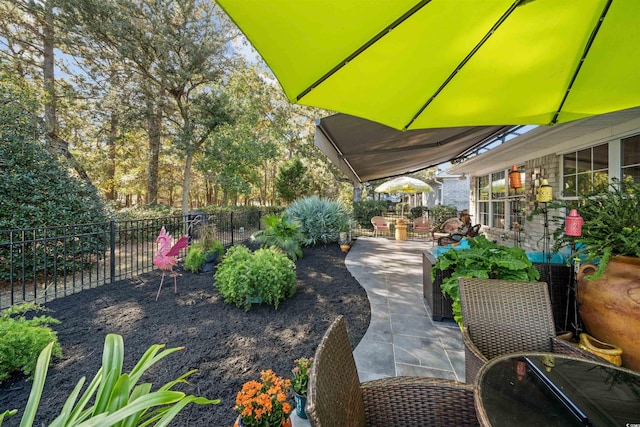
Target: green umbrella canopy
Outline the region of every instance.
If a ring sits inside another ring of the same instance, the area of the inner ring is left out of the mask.
[[[429,192],[433,191],[432,187],[428,184],[420,180],[409,177],[398,177],[384,183],[374,189],[375,192],[382,193],[408,193]]]
[[[223,8],[245,34],[275,74],[290,101],[349,114],[379,122],[398,129],[517,124],[554,124],[640,105],[640,0],[280,0],[217,0]]]

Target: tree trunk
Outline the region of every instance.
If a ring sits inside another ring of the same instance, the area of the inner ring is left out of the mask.
[[[107,175],[107,183],[105,195],[105,199],[112,201],[116,200],[116,185],[115,181],[116,161],[116,144],[118,129],[118,118],[117,114],[112,112],[110,124],[109,135],[107,142],[107,154],[108,158],[106,171]]]
[[[189,202],[190,180],[190,172],[193,159],[193,154],[191,151],[187,151],[186,155],[185,164],[183,183],[182,198],[182,215],[188,215],[189,211]]]
[[[149,139],[149,161],[148,166],[147,189],[146,202],[149,204],[155,204],[158,202],[159,180],[159,157],[161,141],[161,132],[162,110],[160,107],[156,107],[150,106],[149,111],[148,129]]]

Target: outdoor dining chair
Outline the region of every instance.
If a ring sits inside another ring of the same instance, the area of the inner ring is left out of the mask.
[[[390,231],[390,226],[386,219],[382,216],[375,216],[371,218],[371,224],[373,225],[374,229],[374,237],[376,237],[377,236],[379,232],[384,232],[389,233]]]
[[[416,218],[413,222],[413,234],[421,234],[430,235],[433,227],[432,222],[430,219],[423,216]]]
[[[322,427],[348,426],[352,427],[367,426],[478,426],[474,404],[473,389],[471,385],[447,380],[422,377],[394,377],[360,383],[348,335],[344,317],[339,316],[325,333],[316,351],[310,374],[306,410],[311,426]]]
[[[598,357],[573,345],[567,341],[557,338],[547,284],[543,282],[525,282],[497,279],[458,278],[463,326],[462,336],[465,349],[465,381],[473,384],[480,368],[492,358],[509,353],[536,351],[566,354],[590,360],[603,361]]]

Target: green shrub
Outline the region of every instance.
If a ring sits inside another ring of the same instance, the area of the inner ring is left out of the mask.
[[[212,405],[218,404],[220,400],[211,400],[171,390],[175,385],[186,382],[186,378],[197,370],[190,371],[151,392],[152,383],[137,384],[147,370],[160,360],[172,353],[183,349],[183,347],[162,350],[165,345],[153,345],[145,353],[129,374],[122,372],[124,357],[124,344],[121,335],[108,334],[105,339],[102,361],[102,366],[81,396],[80,392],[86,381],[85,377],[81,378],[61,409],[61,413],[50,425],[51,427],[74,426],[142,426],[147,425],[166,426],[189,403]],[[38,358],[32,390],[20,423],[21,427],[32,427],[43,391],[53,344],[51,343],[43,349]],[[3,417],[15,415],[16,410],[0,412],[0,425]]]
[[[458,216],[458,212],[456,206],[440,205],[436,205],[430,209],[429,216],[433,223],[435,228],[439,228],[447,219],[454,218]]]
[[[364,200],[365,201],[353,202],[353,213],[354,219],[360,226],[362,228],[373,230],[373,226],[370,221],[373,216],[380,216],[387,208],[388,203],[386,201]]]
[[[233,303],[238,307],[242,307],[247,311],[251,308],[252,304],[260,302],[272,305],[277,309],[281,301],[291,297],[295,294],[296,284],[295,263],[284,254],[273,248],[256,250],[253,255],[245,245],[235,245],[229,249],[219,265],[215,274],[215,286],[224,298],[226,303]]]
[[[428,208],[423,206],[418,206],[410,209],[410,216],[413,220],[414,219],[421,217],[428,211]]]
[[[59,321],[49,316],[38,316],[31,319],[25,319],[24,314],[30,311],[45,311],[45,309],[33,303],[26,303],[6,309],[0,317],[0,383],[16,372],[21,371],[26,375],[31,377],[35,368],[39,353],[51,342],[55,343],[52,349],[53,354],[57,357],[61,356],[61,350],[57,340],[57,335],[48,325],[60,323]]]
[[[46,268],[47,272],[80,269],[87,265],[88,254],[97,257],[104,257],[108,227],[101,225],[108,220],[108,214],[95,188],[90,184],[70,174],[67,166],[61,163],[46,150],[44,129],[38,124],[38,103],[35,95],[25,86],[0,73],[0,157],[0,230],[12,230],[51,226],[63,226],[71,224],[96,224],[70,230],[64,227],[35,230],[27,234],[29,240],[41,242],[17,247],[8,244],[9,237],[4,233],[0,235],[0,272],[0,279],[9,279],[13,276],[22,276],[29,279]],[[66,239],[66,235],[82,233],[84,237],[73,241]],[[41,244],[46,239],[47,245]]]
[[[297,259],[302,257],[302,252],[300,244],[303,238],[300,228],[300,223],[292,219],[286,212],[282,212],[281,215],[272,214],[268,215],[263,218],[266,228],[255,233],[252,237],[264,248],[273,247],[282,251],[290,258],[295,261]]]
[[[452,271],[451,275],[443,280],[441,286],[443,294],[450,296],[453,301],[452,307],[455,320],[461,325],[463,321],[461,314],[460,299],[458,283],[458,278],[462,277],[467,278],[499,279],[521,281],[533,281],[538,280],[540,276],[538,271],[533,265],[526,255],[525,250],[519,247],[508,247],[500,245],[488,240],[483,234],[474,238],[468,239],[470,249],[452,249],[440,255],[432,271],[432,280],[435,280],[435,275],[438,270],[445,272]]]
[[[307,245],[314,245],[320,243],[338,242],[339,238],[339,233],[348,229],[351,218],[348,210],[344,204],[337,202],[319,198],[315,196],[294,201],[286,211],[291,217],[300,222],[301,226],[300,230],[304,238],[303,243]]]

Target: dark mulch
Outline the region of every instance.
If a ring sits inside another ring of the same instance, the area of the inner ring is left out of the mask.
[[[304,248],[304,257],[297,261],[297,292],[292,299],[282,302],[277,311],[271,306],[255,306],[248,312],[225,303],[214,288],[212,274],[192,274],[181,270],[178,279],[178,293],[174,295],[172,279],[165,283],[157,303],[155,297],[161,275],[156,272],[65,297],[48,303],[51,314],[62,322],[55,326],[64,354],[63,359],[54,361],[49,371],[36,425],[50,422],[59,412],[64,401],[82,375],[90,381],[100,367],[104,339],[107,333],[122,334],[125,345],[125,372],[129,371],[150,345],[163,342],[169,347],[186,346],[183,351],[172,354],[158,363],[144,380],[161,385],[192,369],[199,370],[190,377],[189,384],[177,388],[189,393],[223,400],[216,406],[189,405],[173,422],[178,426],[232,426],[235,415],[232,409],[237,392],[245,381],[259,378],[260,370],[271,369],[278,375],[290,377],[294,358],[302,356],[312,356],[322,335],[333,320],[342,313],[346,318],[352,344],[354,348],[364,334],[370,321],[370,307],[365,292],[344,266],[344,256],[337,244]],[[19,414],[6,420],[4,425],[17,426],[29,394],[31,383],[17,377],[0,385],[0,410],[19,408]]]

